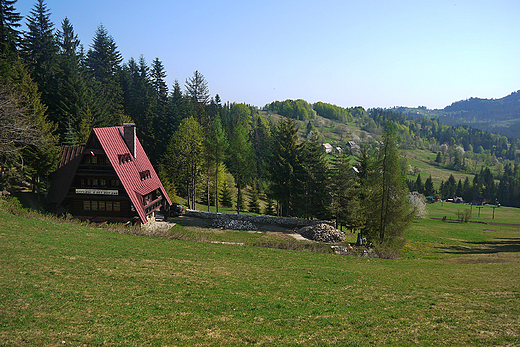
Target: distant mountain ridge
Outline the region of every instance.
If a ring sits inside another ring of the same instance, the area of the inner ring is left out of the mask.
[[[407,108],[401,107],[393,108],[403,113],[415,116],[437,117],[444,124],[455,126],[460,125],[468,125],[480,129],[510,137],[520,138],[520,90],[513,92],[509,95],[499,99],[493,99],[471,98],[455,102],[443,109],[437,110],[428,110],[423,107],[415,108]]]

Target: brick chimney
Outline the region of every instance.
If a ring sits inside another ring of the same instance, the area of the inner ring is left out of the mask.
[[[134,123],[125,123],[123,124],[124,130],[124,139],[130,151],[130,152],[135,159],[136,155],[136,128]]]

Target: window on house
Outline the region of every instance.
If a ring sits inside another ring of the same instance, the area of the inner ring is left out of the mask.
[[[98,201],[91,201],[91,208],[93,211],[97,211],[98,209]]]
[[[94,187],[98,187],[98,179],[92,179],[92,186]]]
[[[112,211],[113,209],[113,203],[111,201],[107,201],[106,204],[106,211]]]
[[[86,210],[90,210],[91,208],[91,206],[90,201],[83,201],[83,209]]]
[[[105,201],[99,201],[99,210],[101,211],[105,211]]]
[[[113,202],[113,210],[116,211],[120,211],[120,202]]]

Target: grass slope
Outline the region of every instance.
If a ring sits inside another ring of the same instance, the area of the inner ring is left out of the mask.
[[[20,218],[0,211],[0,299],[0,340],[5,345],[150,345],[154,346],[175,345],[334,345],[357,346],[382,345],[520,345],[519,228],[486,224],[456,223],[427,219],[416,221],[407,236],[410,241],[401,260],[368,259],[307,252],[193,242],[120,234],[96,228]],[[432,217],[453,214],[456,206],[446,204],[430,206]],[[497,213],[496,221],[519,221],[519,210]],[[508,248],[494,248],[499,242],[508,243]]]

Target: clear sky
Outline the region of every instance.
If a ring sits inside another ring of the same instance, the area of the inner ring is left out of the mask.
[[[87,51],[97,28],[102,23],[116,43],[126,62],[132,57],[137,60],[142,54],[149,65],[157,56],[162,61],[168,75],[167,82],[170,90],[176,78],[184,89],[185,80],[197,70],[205,76],[212,96],[219,94],[222,100],[262,106],[275,100],[302,99],[312,103],[321,101],[347,107],[360,105],[364,107],[423,106],[430,108],[442,108],[456,101],[472,97],[500,98],[520,89],[520,0],[449,0],[394,0],[337,0],[308,1],[304,0],[190,0],[45,0],[55,27],[59,29],[64,18],[68,17]],[[14,7],[26,18],[37,0],[18,0]]]

